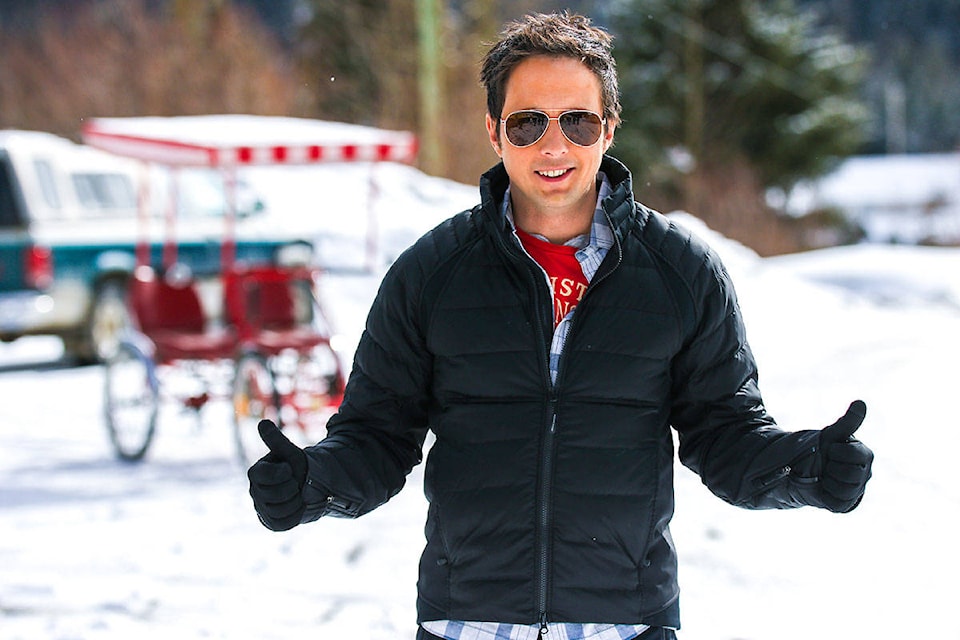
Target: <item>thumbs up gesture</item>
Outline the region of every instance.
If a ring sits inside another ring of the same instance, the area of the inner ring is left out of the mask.
[[[306,480],[307,466],[306,454],[286,437],[274,423],[268,420],[262,420],[258,426],[260,437],[270,450],[268,454],[252,465],[247,473],[250,484],[250,494],[261,522],[268,528],[274,531],[286,531],[300,524],[305,508],[302,492]]]
[[[824,506],[831,511],[843,513],[853,510],[859,503],[865,491],[865,486],[871,475],[871,468],[874,455],[872,451],[853,436],[861,425],[866,415],[866,404],[858,399],[851,404],[845,415],[833,424],[821,430],[819,438],[819,447],[821,459],[821,479],[820,484]]]

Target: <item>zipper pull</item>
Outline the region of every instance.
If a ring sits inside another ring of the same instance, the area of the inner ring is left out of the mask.
[[[754,481],[756,486],[764,489],[790,475],[792,471],[792,466],[787,465],[768,473],[758,478]]]
[[[549,633],[549,629],[547,623],[547,613],[542,613],[540,619],[540,627],[538,637],[541,640]]]

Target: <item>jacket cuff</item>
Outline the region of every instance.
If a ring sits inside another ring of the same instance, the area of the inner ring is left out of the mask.
[[[307,479],[302,491],[305,508],[300,524],[311,522],[328,515],[334,517],[355,518],[360,515],[360,502],[336,495],[317,479],[321,476],[320,466],[313,456],[307,455]]]
[[[820,484],[821,462],[819,451],[819,431],[809,430],[784,434],[759,457],[763,462],[746,481],[750,487],[750,498],[744,506],[751,508],[795,508],[805,506],[825,507],[821,495]]]

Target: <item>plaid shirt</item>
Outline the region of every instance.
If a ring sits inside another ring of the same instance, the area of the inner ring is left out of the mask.
[[[423,628],[433,635],[450,640],[539,640],[540,625],[516,625],[501,623],[485,622],[431,621],[422,623]],[[543,640],[629,640],[637,637],[650,627],[643,625],[581,624],[575,623],[549,623],[549,633],[543,636]]]
[[[423,622],[422,627],[432,634],[448,640],[538,640],[540,625],[522,625],[493,622],[469,622],[444,620]],[[575,255],[588,282],[592,280],[608,251],[614,244],[614,237],[606,214],[599,203],[611,192],[611,186],[605,174],[601,172],[597,175],[601,181],[591,232],[574,238],[565,244],[579,248]],[[636,637],[648,629],[647,625],[622,625],[591,623],[548,623],[549,640],[628,640]],[[572,309],[555,328],[551,344],[550,361],[551,380],[555,383],[562,351],[575,309]],[[515,231],[516,228],[510,203],[509,186],[503,201],[503,213]],[[517,244],[523,249],[519,239],[514,232]],[[549,277],[544,273],[548,286],[551,287]]]
[[[608,251],[614,245],[614,237],[606,214],[600,204],[610,193],[612,188],[605,174],[601,171],[598,175],[600,186],[590,234],[577,236],[564,244],[580,248],[575,255],[588,283],[592,280]],[[552,382],[556,381],[560,357],[570,326],[575,309],[572,309],[555,328],[551,344],[550,357],[550,370]],[[504,196],[503,213],[514,229],[516,229],[510,202],[510,191],[509,186]],[[552,296],[553,290],[548,276],[544,270],[544,275]],[[523,249],[522,245],[514,233],[518,245]]]

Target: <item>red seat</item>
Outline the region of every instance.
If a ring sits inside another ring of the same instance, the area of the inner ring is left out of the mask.
[[[315,330],[309,323],[309,288],[312,284],[310,271],[306,270],[289,270],[268,267],[249,269],[228,274],[225,283],[225,306],[227,321],[236,328],[243,342],[264,353],[275,354],[286,349],[304,351],[327,342],[327,338]],[[303,294],[298,301],[298,292]]]
[[[132,310],[141,330],[156,345],[158,361],[181,359],[212,359],[232,357],[236,351],[238,343],[236,332],[231,329],[209,331],[206,327],[206,319],[197,293],[191,281],[181,282],[171,282],[157,277],[152,269],[141,267],[136,270],[130,286],[130,300]]]
[[[286,349],[293,349],[302,352],[327,342],[326,338],[308,327],[295,327],[290,329],[278,330],[263,330],[256,335],[254,341],[259,351],[274,355]]]

